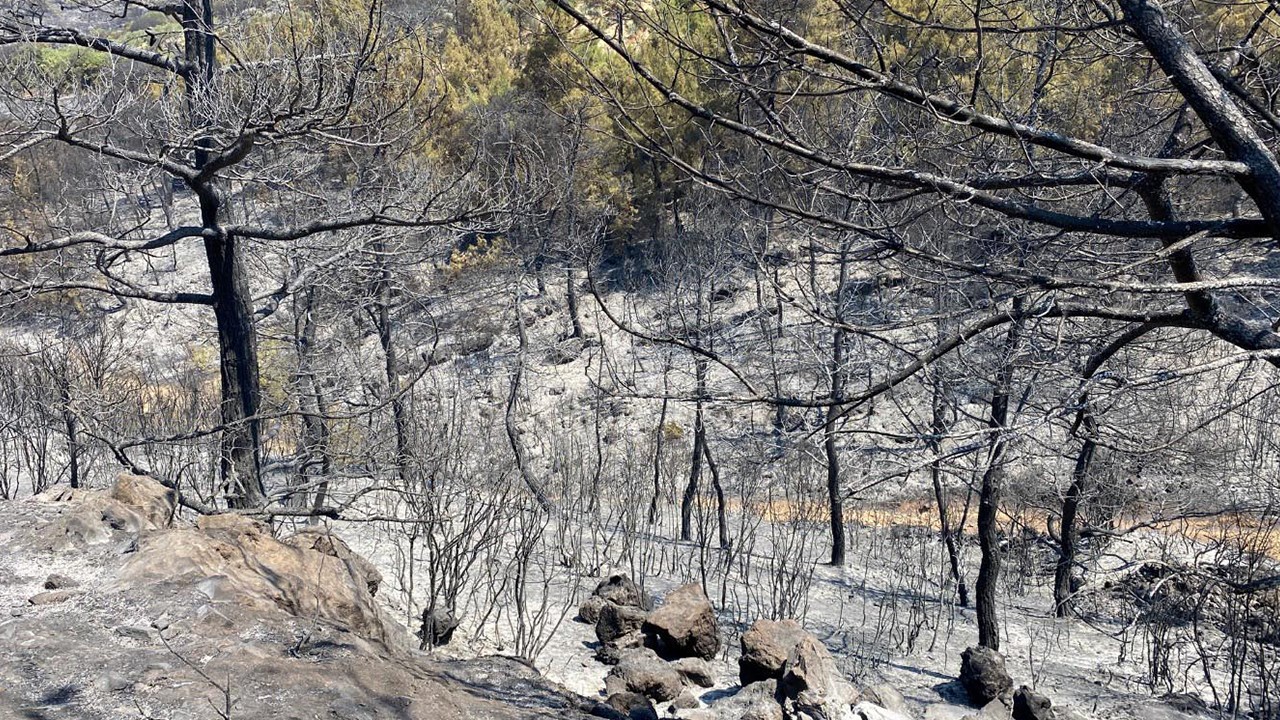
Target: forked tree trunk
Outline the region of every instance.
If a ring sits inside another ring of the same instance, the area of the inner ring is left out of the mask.
[[[681,525],[680,534],[681,540],[688,541],[692,539],[693,509],[699,489],[704,453],[703,446],[705,442],[704,407],[704,398],[706,390],[707,361],[700,356],[695,362],[696,368],[696,388],[697,397],[695,405],[694,435],[689,478],[682,497],[681,508]]]

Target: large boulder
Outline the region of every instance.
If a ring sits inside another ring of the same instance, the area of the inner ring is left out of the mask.
[[[806,636],[792,650],[783,669],[783,676],[779,683],[779,695],[784,709],[790,717],[807,718],[814,720],[847,720],[852,717],[851,706],[857,699],[857,692],[844,678],[833,658],[822,643],[812,636]]]
[[[600,608],[595,628],[597,638],[602,645],[610,643],[632,632],[640,630],[648,617],[648,613],[638,607],[617,605],[611,602],[607,602]]]
[[[963,651],[959,680],[974,705],[985,706],[997,699],[1007,702],[1012,689],[1012,679],[1006,670],[1004,658],[998,651],[984,647],[970,647]]]
[[[1057,715],[1049,698],[1024,685],[1018,688],[1012,699],[1012,720],[1056,720]]]
[[[778,621],[763,619],[756,621],[741,637],[741,655],[738,661],[740,681],[744,686],[758,681],[781,678],[783,666],[792,651],[800,641],[809,635],[797,621],[788,619]]]
[[[642,630],[663,655],[670,658],[689,657],[714,658],[721,648],[721,642],[714,609],[699,584],[687,584],[670,593],[661,607],[651,613],[643,624]]]
[[[657,657],[652,650],[645,648],[626,651],[616,666],[610,671],[605,681],[606,692],[611,695],[626,692],[638,693],[659,702],[669,701],[678,697],[683,689],[682,677],[677,670]]]
[[[140,513],[154,529],[171,526],[177,507],[177,495],[174,490],[147,476],[122,473],[117,476],[109,494],[111,498]]]

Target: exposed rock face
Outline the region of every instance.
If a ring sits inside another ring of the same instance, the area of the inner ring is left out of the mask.
[[[1018,688],[1013,696],[1012,713],[1013,720],[1056,720],[1057,715],[1049,698],[1024,685]]]
[[[102,492],[59,490],[55,497],[0,504],[0,532],[6,552],[0,554],[0,593],[11,605],[41,591],[51,562],[78,582],[74,596],[53,605],[25,606],[22,614],[0,620],[0,716],[75,720],[204,717],[209,701],[223,699],[208,677],[228,686],[237,718],[395,718],[399,720],[585,720],[598,704],[555,687],[527,665],[501,657],[438,664],[402,649],[409,633],[372,615],[362,604],[371,598],[365,578],[329,554],[280,542],[254,521],[231,516],[203,520],[197,528],[146,530],[152,521]],[[85,537],[118,538],[130,531],[112,524],[129,517],[144,533],[137,541],[137,551],[122,555],[117,545],[84,542]],[[386,641],[351,631],[376,622]],[[68,544],[69,517],[87,534]]]
[[[792,650],[783,669],[783,676],[779,684],[779,694],[785,711],[791,716],[816,720],[843,720],[852,717],[850,706],[857,698],[857,693],[839,671],[834,660],[823,644],[812,636],[806,636]]]
[[[683,686],[680,674],[671,666],[663,661],[647,647],[624,652],[618,663],[605,679],[606,693],[613,694],[627,692],[637,693],[660,702],[670,701],[679,696]]]
[[[196,529],[182,528],[141,537],[136,554],[132,554],[119,573],[122,586],[156,583],[182,584],[195,581],[198,591],[214,603],[236,603],[264,611],[283,610],[289,614],[332,622],[360,636],[390,644],[408,642],[402,633],[391,632],[369,589],[364,572],[353,572],[353,563],[316,550],[304,549],[276,540],[265,525],[242,515],[226,514],[199,518]]]
[[[382,581],[382,575],[372,563],[350,549],[346,543],[325,527],[312,527],[300,531],[285,539],[286,543],[305,550],[312,550],[338,559],[346,563],[353,575],[363,579],[371,596],[376,596]]]
[[[755,622],[741,638],[741,655],[739,659],[739,676],[743,686],[762,680],[781,678],[783,666],[792,651],[800,641],[809,635],[797,621],[788,619],[777,621],[762,619]]]
[[[600,609],[595,628],[597,639],[603,644],[608,644],[632,632],[640,630],[645,623],[648,613],[638,607],[618,605],[607,601]]]
[[[1002,699],[1007,700],[1012,689],[1012,680],[1005,667],[1005,660],[997,651],[983,647],[969,647],[963,653],[959,679],[974,705],[985,706],[993,700]]]
[[[649,615],[643,626],[642,630],[664,656],[671,658],[688,657],[714,658],[721,648],[721,641],[713,607],[702,588],[696,584],[689,584],[676,589],[668,595],[663,605]]]
[[[111,498],[136,511],[154,528],[165,528],[172,524],[177,505],[177,495],[175,491],[146,476],[123,473],[118,476],[110,491]]]

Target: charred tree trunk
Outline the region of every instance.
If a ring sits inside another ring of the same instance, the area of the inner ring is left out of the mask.
[[[703,437],[702,449],[711,477],[713,490],[716,494],[717,508],[717,521],[719,545],[721,549],[728,549],[731,545],[728,531],[727,510],[725,495],[718,466],[712,455],[709,444]]]
[[[841,472],[836,430],[841,413],[839,404],[844,398],[846,372],[845,367],[846,331],[838,326],[833,333],[830,373],[830,404],[827,409],[824,427],[824,451],[826,463],[826,478],[831,539],[830,565],[838,567],[844,565],[846,560],[846,542],[843,503],[841,492]],[[847,246],[846,242],[841,248],[838,278],[835,301],[835,319],[842,321],[848,275]]]
[[[573,268],[569,266],[566,270],[566,294],[568,310],[571,325],[569,338],[580,338],[584,336],[581,320],[578,290],[575,281]]]
[[[932,412],[930,432],[926,445],[933,458],[930,464],[931,481],[938,510],[940,531],[947,553],[951,576],[956,585],[959,604],[963,607],[969,607],[969,591],[960,564],[957,540],[957,533],[951,526],[948,502],[942,481],[942,462],[939,456],[942,436],[947,431],[946,409],[941,381],[935,378],[932,389]]]
[[[311,494],[313,509],[318,510],[324,507],[328,490],[328,480],[332,471],[332,462],[329,450],[329,429],[326,417],[328,413],[326,400],[316,373],[314,356],[317,331],[314,309],[314,290],[307,290],[301,306],[295,316],[296,351],[298,356],[302,433],[301,437],[303,462],[299,469],[298,485],[303,489],[297,501],[304,504],[307,492]]]
[[[71,488],[76,489],[82,487],[81,471],[79,466],[80,448],[78,432],[78,420],[72,407],[72,400],[70,371],[63,365],[59,370],[57,377],[59,396],[60,410],[67,439],[69,483]]]
[[[703,446],[705,442],[704,403],[706,388],[707,361],[700,356],[696,361],[696,392],[693,446],[689,479],[683,494],[681,506],[681,540],[688,541],[692,539],[692,524],[693,508],[699,488],[704,454]]]
[[[1054,585],[1055,613],[1058,617],[1067,617],[1073,608],[1071,602],[1074,591],[1071,580],[1071,573],[1076,564],[1079,510],[1088,493],[1092,467],[1097,448],[1096,438],[1097,426],[1090,403],[1090,394],[1086,385],[1078,400],[1079,409],[1072,430],[1072,434],[1084,436],[1074,464],[1071,482],[1063,499],[1059,531],[1059,556],[1056,564]],[[1145,323],[1131,328],[1089,358],[1081,374],[1082,380],[1087,384],[1102,366],[1122,348],[1159,327],[1159,323]]]
[[[408,411],[400,383],[401,371],[399,353],[394,331],[394,322],[391,313],[395,298],[391,269],[386,261],[386,245],[379,241],[372,247],[377,263],[374,289],[375,305],[371,312],[384,360],[384,372],[387,384],[386,399],[391,410],[395,437],[395,476],[400,487],[407,487],[407,481],[413,464]]]
[[[225,198],[209,165],[213,140],[204,132],[211,126],[214,106],[213,83],[216,59],[212,0],[184,0],[181,17],[187,66],[182,75],[189,117],[196,139],[193,160],[194,176],[186,179],[199,202],[206,257],[210,274],[212,303],[217,325],[220,364],[222,439],[220,474],[229,507],[236,508],[260,507],[266,500],[261,475],[260,387],[256,329],[241,239],[225,231],[221,224]]]
[[[1009,328],[1001,355],[1001,363],[992,392],[989,423],[992,434],[991,446],[988,464],[981,481],[977,522],[981,559],[975,590],[975,602],[980,645],[999,651],[1000,637],[997,604],[997,593],[1002,559],[999,544],[998,518],[1004,479],[1004,458],[1007,448],[1006,430],[1009,417],[1009,407],[1014,371],[1014,359],[1022,331],[1022,304],[1020,300],[1014,302],[1014,318]]]

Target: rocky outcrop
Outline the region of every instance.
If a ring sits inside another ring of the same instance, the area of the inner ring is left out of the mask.
[[[264,525],[233,515],[212,517],[193,526],[165,529],[154,524],[159,517],[98,491],[60,489],[32,501],[0,502],[0,533],[6,552],[0,554],[0,597],[10,606],[0,625],[0,717],[37,717],[55,720],[204,717],[211,702],[231,701],[235,718],[345,717],[408,720],[553,720],[587,720],[603,705],[556,688],[526,664],[500,657],[461,662],[433,662],[404,648],[409,634],[372,610],[368,576],[336,554],[275,539]],[[29,606],[25,600],[41,592],[69,593],[61,602]],[[53,568],[75,586],[43,590]]]
[[[791,619],[777,620],[760,619],[756,621],[741,637],[741,654],[738,661],[740,679],[743,686],[762,680],[781,678],[783,667],[792,651],[800,641],[809,635],[799,623]]]
[[[137,548],[120,570],[120,586],[125,587],[153,583],[175,585],[194,584],[199,593],[216,605],[235,603],[263,612],[275,611],[328,622],[362,637],[393,645],[407,645],[407,638],[402,631],[392,631],[370,593],[366,574],[354,563],[320,551],[300,547],[275,539],[266,525],[241,515],[226,514],[200,517],[195,528],[181,528],[141,537]]]
[[[985,706],[994,700],[1001,700],[1007,703],[1012,689],[1012,680],[1005,667],[1004,658],[997,651],[984,647],[970,647],[963,652],[959,680],[973,703],[978,706]]]
[[[663,656],[670,658],[689,657],[714,658],[721,648],[721,642],[714,609],[700,585],[690,584],[676,589],[667,596],[662,606],[651,613],[643,623],[642,631]]]
[[[312,550],[338,559],[346,564],[349,570],[354,576],[363,580],[371,597],[376,595],[382,583],[382,575],[372,563],[350,549],[348,545],[330,530],[322,526],[314,526],[300,531],[285,539],[286,543],[305,550]]]

